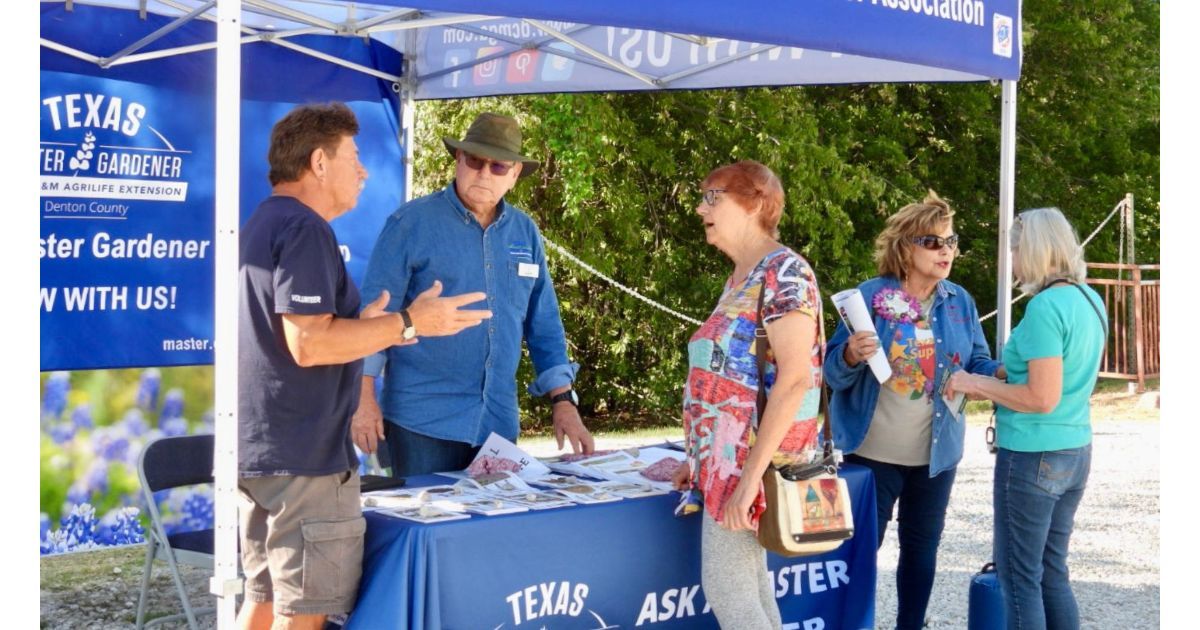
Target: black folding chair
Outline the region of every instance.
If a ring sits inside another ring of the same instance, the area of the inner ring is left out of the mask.
[[[214,553],[214,529],[167,535],[153,495],[158,491],[213,482],[214,436],[210,434],[159,438],[147,444],[141,452],[138,465],[138,473],[151,521],[150,529],[147,536],[147,550],[135,624],[138,629],[185,618],[191,630],[199,630],[195,615],[215,612],[213,607],[193,609],[184,586],[179,567],[180,563],[212,570]],[[169,566],[184,612],[155,619],[144,624],[145,603],[154,561],[159,555]]]

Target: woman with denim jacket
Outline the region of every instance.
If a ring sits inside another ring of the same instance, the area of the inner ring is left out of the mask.
[[[997,458],[994,479],[994,556],[1009,629],[1079,629],[1079,613],[1069,580],[1067,553],[1074,520],[1090,472],[1091,450],[1090,396],[1095,385],[1106,339],[1107,321],[1100,296],[1082,284],[1087,271],[1076,233],[1059,210],[1046,207],[1021,213],[1011,231],[1014,273],[1026,293],[1033,294],[1022,319],[1003,348],[1003,359],[1008,372],[1006,381],[963,374],[953,375],[947,390],[987,398],[997,403]]]
[[[953,210],[931,190],[923,202],[907,205],[888,219],[886,227],[876,240],[875,257],[879,274],[858,287],[872,314],[875,329],[851,333],[841,322],[826,349],[825,377],[833,392],[830,402],[835,444],[848,454],[845,461],[866,466],[873,471],[877,490],[878,543],[880,547],[897,501],[900,548],[896,579],[898,592],[897,629],[922,628],[935,574],[937,553],[957,464],[962,457],[965,426],[963,414],[944,400],[938,387],[954,370],[993,375],[1001,365],[991,358],[974,301],[964,288],[947,280],[957,251],[958,236],[953,231]],[[882,386],[865,363],[881,346],[894,374]]]

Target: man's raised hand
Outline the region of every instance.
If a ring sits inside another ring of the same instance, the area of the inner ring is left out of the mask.
[[[441,297],[442,283],[436,279],[431,287],[417,296],[407,309],[419,336],[446,336],[455,334],[466,328],[478,325],[484,320],[492,317],[492,311],[484,309],[476,309],[464,310],[459,307],[485,300],[487,295],[482,292],[473,292],[455,296]]]

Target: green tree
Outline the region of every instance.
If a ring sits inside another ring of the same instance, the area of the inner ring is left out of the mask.
[[[419,104],[415,194],[423,194],[448,184],[454,169],[440,142],[443,136],[459,137],[479,111],[499,111],[517,116],[526,130],[526,153],[543,160],[543,168],[509,195],[532,215],[545,236],[621,283],[700,320],[715,303],[730,264],[705,242],[695,211],[701,178],[711,169],[746,157],[766,163],[782,178],[787,199],[781,239],[811,260],[825,296],[873,275],[872,244],[888,214],[934,190],[953,205],[964,246],[953,277],[974,295],[983,313],[995,308],[1000,99],[999,85],[977,84],[900,84],[680,92],[552,95],[430,102]],[[1139,262],[1157,262],[1159,198],[1158,131],[1158,2],[1113,0],[1063,4],[1041,0],[1024,3],[1025,53],[1019,97],[1016,208],[1058,205],[1085,237],[1128,191],[1137,199]],[[686,367],[685,344],[694,327],[616,290],[551,251],[550,260],[573,358],[583,365],[580,384],[586,411],[631,422],[674,423]],[[1117,233],[1115,222],[1088,247],[1089,261],[1116,261]],[[524,399],[526,427],[542,427],[548,413]],[[524,385],[533,377],[526,361],[517,379]]]

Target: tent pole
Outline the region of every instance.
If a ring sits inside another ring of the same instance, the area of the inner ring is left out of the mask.
[[[413,145],[415,133],[415,107],[414,90],[407,86],[402,89],[400,101],[402,109],[401,116],[403,149],[404,153],[404,168],[403,197],[405,202],[411,201],[413,195],[412,191],[413,177],[413,164],[414,156]]]
[[[99,63],[101,58],[50,40],[41,37],[40,42],[41,46],[84,61],[92,63]]]
[[[1010,234],[1014,213],[1016,133],[1017,90],[1016,81],[1003,80],[1002,87],[1000,190],[997,269],[997,304],[996,357],[1000,357],[1011,330],[1012,268]]]
[[[187,14],[176,19],[170,23],[133,43],[116,53],[100,60],[99,65],[103,68],[108,68],[116,61],[152,43],[176,30],[206,12],[216,4],[216,0],[209,0],[206,3],[196,8]]]
[[[413,181],[415,126],[415,100],[419,79],[416,73],[416,38],[414,30],[407,30],[403,32],[404,44],[404,56],[400,96],[401,116],[401,141],[403,145],[404,159],[403,198],[406,203],[413,198],[412,186]]]
[[[238,372],[238,262],[239,254],[241,51],[241,0],[221,0],[217,8],[215,195],[216,230],[214,348],[215,413],[214,494],[215,561],[209,592],[217,597],[217,627],[223,630],[235,628],[236,597],[242,590],[242,582],[238,577],[237,538],[238,427],[237,414]]]

